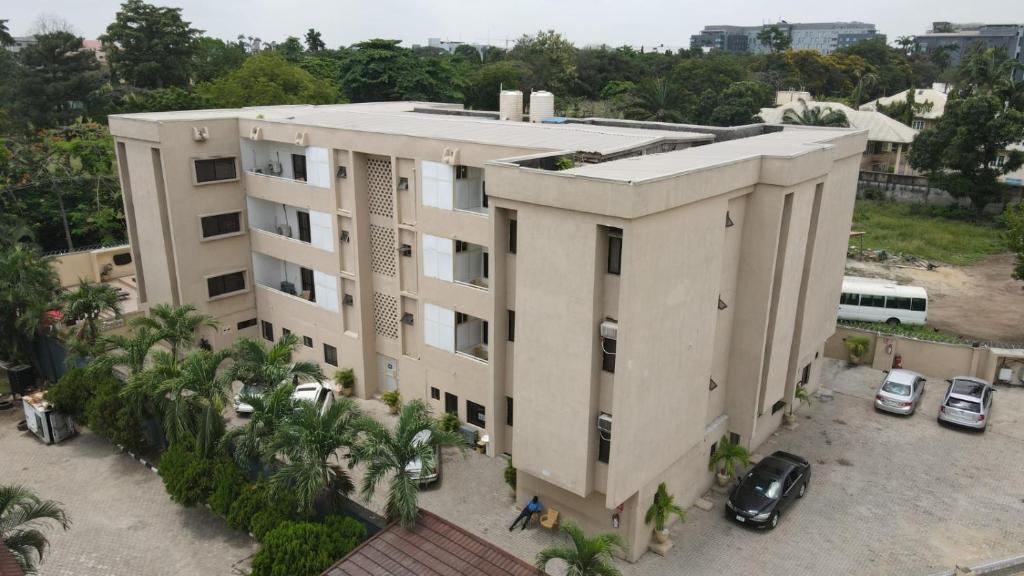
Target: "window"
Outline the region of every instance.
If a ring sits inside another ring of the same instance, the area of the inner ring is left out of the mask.
[[[508,222],[508,252],[515,255],[517,251],[517,220],[511,218]]]
[[[454,170],[452,166],[442,163],[423,161],[422,166],[422,205],[448,210],[453,210]]]
[[[112,259],[113,263],[118,266],[123,266],[132,263],[132,256],[130,252],[115,254]]]
[[[435,400],[440,400],[440,391],[439,389],[435,387],[431,387],[430,390],[431,398]]]
[[[511,427],[513,424],[513,397],[506,397],[506,425]]]
[[[257,318],[253,318],[245,321],[238,322],[236,326],[237,330],[243,330],[257,325]]]
[[[514,342],[515,338],[515,310],[508,310],[508,336],[507,338],[509,342]]]
[[[607,272],[611,274],[619,275],[621,272],[622,234],[622,230],[618,228],[608,228],[608,259]]]
[[[316,302],[316,288],[314,271],[307,268],[300,267],[301,297],[309,301]]]
[[[306,160],[306,156],[303,154],[291,154],[292,161],[293,175],[294,180],[300,180],[304,181],[307,179]]]
[[[239,271],[214,277],[207,278],[208,288],[208,293],[210,298],[234,292],[245,290],[245,271]]]
[[[886,297],[886,308],[890,309],[894,309],[911,310],[911,298],[901,297]]]
[[[323,345],[324,357],[324,361],[328,364],[337,367],[338,365],[337,353],[337,349],[333,346],[326,344]]]
[[[282,337],[289,335],[291,332],[290,330],[286,328],[282,328]]]
[[[310,213],[302,211],[297,211],[297,216],[299,236],[299,240],[310,244],[311,240]]]
[[[840,303],[842,305],[850,305],[855,306],[859,305],[860,296],[857,294],[846,293],[842,293]]]
[[[233,180],[237,178],[236,165],[235,157],[228,157],[224,158],[194,160],[196,182],[199,183]]]
[[[426,344],[450,352],[455,352],[455,315],[454,311],[439,307],[425,302],[424,307],[424,340]]]
[[[230,213],[201,217],[201,225],[203,238],[208,238],[228,234],[236,233],[241,231],[240,216],[239,212]]]
[[[267,321],[261,321],[262,334],[263,338],[268,341],[273,342],[274,340],[274,333],[273,324]]]
[[[598,429],[598,439],[599,443],[598,450],[598,461],[606,464],[609,463],[610,453],[610,444],[612,435],[611,428],[611,422],[607,421],[607,430]]]
[[[424,276],[450,282],[454,281],[454,274],[453,255],[455,242],[451,239],[424,234],[422,235],[423,271]]]
[[[772,405],[772,414],[774,414],[781,410],[785,407],[786,403],[784,400],[779,400]]]
[[[311,337],[307,336],[303,336],[303,345],[308,348],[312,348],[313,346],[313,340]]]
[[[615,361],[617,342],[615,339],[606,338],[602,338],[602,370],[612,373],[615,373]]]
[[[885,297],[880,295],[861,295],[860,304],[862,306],[875,307],[884,308],[885,304]]]
[[[913,120],[912,121],[911,127],[916,130],[920,130],[924,129],[924,121],[922,120],[915,120],[917,119]]]
[[[457,415],[458,411],[458,396],[446,392],[444,396],[445,396],[445,413],[453,413]]]
[[[486,418],[484,406],[478,404],[474,402],[467,400],[466,405],[467,416],[466,421],[474,426],[485,427]]]
[[[926,299],[918,298],[911,298],[911,310],[914,311],[922,312],[926,311],[926,307],[927,303]]]
[[[800,385],[806,385],[809,383],[811,367],[811,363],[807,363],[802,370]]]

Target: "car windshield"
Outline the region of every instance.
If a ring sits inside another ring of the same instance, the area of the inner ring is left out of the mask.
[[[978,397],[980,398],[985,389],[985,385],[981,383],[964,380],[954,380],[951,392],[960,395]]]
[[[260,387],[255,385],[249,384],[243,384],[240,390],[240,395],[258,395],[261,391]]]
[[[908,384],[903,384],[886,380],[882,387],[882,391],[892,394],[902,396],[909,396],[911,393],[911,386]]]
[[[950,407],[975,413],[980,413],[980,403],[962,399],[953,397],[948,400],[947,405]]]
[[[749,473],[743,484],[746,489],[753,491],[771,499],[777,499],[781,491],[781,484],[778,479],[755,473]]]

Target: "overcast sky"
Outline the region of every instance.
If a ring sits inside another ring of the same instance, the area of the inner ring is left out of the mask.
[[[784,19],[791,22],[860,21],[873,23],[892,40],[901,35],[925,33],[932,21],[1024,23],[1024,0],[831,0],[808,2],[753,0],[732,1],[722,0],[507,0],[503,2],[488,0],[171,0],[157,3],[181,7],[185,19],[212,36],[233,40],[240,34],[277,42],[290,35],[301,37],[310,26],[320,30],[328,47],[335,47],[374,37],[401,38],[406,45],[426,44],[429,37],[500,45],[541,29],[556,29],[578,45],[594,44],[687,47],[690,35],[708,24],[754,25]],[[14,35],[27,34],[41,15],[56,15],[68,21],[79,35],[96,38],[113,19],[121,0],[3,0],[0,15]]]

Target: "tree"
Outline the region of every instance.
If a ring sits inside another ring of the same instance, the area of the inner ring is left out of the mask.
[[[324,49],[326,46],[321,37],[321,33],[313,28],[309,28],[305,35],[305,42],[308,52],[317,52]]]
[[[228,430],[221,441],[222,446],[232,455],[239,466],[246,467],[258,461],[269,462],[273,455],[271,444],[279,429],[287,419],[295,413],[295,403],[291,396],[295,387],[290,383],[285,382],[271,388],[264,393],[256,395],[244,393],[239,397],[241,401],[253,407],[253,411],[246,425]]]
[[[0,538],[13,555],[15,560],[24,572],[34,574],[38,562],[42,561],[50,542],[42,530],[52,523],[66,530],[71,527],[71,519],[65,512],[61,503],[51,500],[41,500],[36,494],[26,487],[17,485],[0,485]]]
[[[240,42],[232,42],[210,37],[203,36],[196,39],[191,62],[189,66],[191,73],[191,80],[195,83],[209,82],[226,75],[241,67],[247,58],[246,47]]]
[[[189,353],[181,363],[176,376],[163,381],[157,390],[161,397],[166,399],[163,420],[165,432],[170,443],[186,442],[193,446],[199,455],[208,458],[224,433],[224,421],[222,413],[229,399],[231,383],[219,370],[224,362],[230,358],[230,350],[215,352],[204,350],[196,350]]]
[[[796,108],[787,109],[784,114],[782,120],[784,124],[788,124],[808,126],[848,127],[849,123],[845,112],[841,110],[835,110],[827,106],[809,106],[805,100],[801,98],[799,102],[802,109],[798,111]]]
[[[895,43],[905,54],[909,55],[913,50],[916,46],[916,41],[915,37],[911,36],[907,36],[903,35],[905,36],[900,36],[896,39]]]
[[[462,99],[462,79],[456,75],[454,67],[445,59],[439,57],[419,55],[408,49],[399,46],[401,40],[373,39],[355,45],[350,57],[345,60],[341,82],[346,94],[354,102],[412,100],[441,101],[456,101]]]
[[[210,83],[201,84],[197,89],[198,93],[209,101],[214,107],[233,108],[248,106],[288,104],[321,104],[332,103],[337,100],[337,90],[325,81],[316,79],[308,72],[289,62],[280,55],[272,52],[262,52],[248,58],[240,69]]]
[[[412,527],[418,515],[418,481],[409,473],[408,466],[415,461],[419,461],[424,471],[436,470],[435,452],[438,447],[455,446],[465,449],[465,444],[457,433],[442,429],[431,415],[429,407],[422,400],[414,400],[402,406],[394,431],[390,430],[376,420],[364,419],[361,426],[363,435],[353,449],[351,456],[353,464],[366,463],[367,467],[360,491],[363,498],[369,502],[380,483],[390,476],[390,483],[385,511],[388,521],[399,521],[404,527]],[[430,442],[417,442],[413,439],[424,430],[430,430]]]
[[[0,48],[14,45],[15,42],[12,36],[9,32],[7,25],[8,19],[0,19]]]
[[[570,546],[555,546],[546,548],[537,554],[535,565],[539,572],[543,572],[552,560],[561,560],[567,565],[566,576],[621,576],[621,572],[614,566],[612,558],[614,552],[624,550],[625,544],[619,535],[610,533],[602,534],[588,538],[576,524],[570,521],[561,523],[560,530],[569,541]]]
[[[762,27],[764,28],[756,35],[756,39],[773,53],[785,52],[790,49],[792,42],[792,38],[785,32],[776,25]]]
[[[527,83],[532,90],[548,90],[556,94],[565,95],[575,93],[578,80],[577,73],[576,48],[568,39],[553,30],[539,31],[534,37],[526,36],[521,37],[510,52],[509,56],[526,64],[532,73]]]
[[[496,110],[499,105],[499,92],[503,89],[513,90],[518,89],[523,91],[525,79],[529,76],[529,70],[524,63],[516,61],[502,61],[494,63],[481,65],[470,74],[466,91],[465,104],[472,109],[485,110]]]
[[[631,103],[626,112],[627,118],[662,122],[678,122],[682,121],[684,114],[683,110],[688,104],[685,98],[686,94],[679,89],[678,85],[673,84],[664,78],[654,78],[644,80],[635,86],[631,94]]]
[[[187,87],[190,77],[190,67],[196,47],[196,41],[202,31],[191,27],[191,23],[182,19],[180,8],[160,7],[146,3],[142,0],[126,0],[115,16],[115,21],[108,26],[105,34],[100,36],[105,48],[112,71],[131,85],[142,88],[162,88],[170,86]]]
[[[866,73],[859,78],[853,93],[850,99],[851,106],[856,109],[867,99],[865,97],[868,90],[878,82],[878,76],[873,73]],[[907,94],[913,93],[914,89],[910,89]]]
[[[19,66],[16,83],[16,109],[24,120],[36,127],[50,127],[69,122],[86,112],[83,104],[89,95],[99,89],[102,80],[98,63],[93,52],[81,50],[82,38],[67,32],[53,32],[36,36],[36,43],[27,46],[18,53]]]
[[[237,380],[259,389],[266,390],[285,382],[295,383],[324,380],[324,376],[318,364],[313,362],[292,362],[292,355],[301,344],[298,338],[293,332],[283,336],[272,346],[268,348],[262,341],[249,338],[240,338],[234,345],[231,351],[231,358],[235,361],[226,371],[225,375],[232,381]]]
[[[1003,197],[1004,187],[998,180],[999,176],[1015,171],[1024,163],[1024,153],[1019,150],[1004,152],[1010,145],[1024,140],[1024,113],[1015,109],[1005,109],[1005,103],[997,96],[988,94],[948,99],[943,115],[934,126],[918,133],[910,150],[909,160],[912,166],[926,175],[933,186],[941,188],[957,198],[969,198],[976,214],[980,216],[986,205]],[[1006,159],[1001,166],[996,161],[998,155],[1005,155]]]
[[[100,334],[99,325],[99,319],[103,314],[108,313],[119,319],[121,315],[121,309],[119,293],[112,285],[81,280],[79,286],[73,291],[62,296],[64,320],[81,324],[74,332],[76,340],[83,346],[85,351],[92,351]]]
[[[298,497],[300,508],[305,512],[311,511],[318,499],[325,498],[334,505],[336,494],[349,494],[353,489],[352,481],[347,472],[340,466],[341,462],[337,452],[340,448],[352,448],[358,431],[357,424],[361,419],[360,410],[350,398],[340,398],[326,410],[311,402],[299,402],[292,416],[281,423],[270,445],[270,454],[279,453],[285,455],[285,462],[270,478],[271,489],[278,493],[290,492]]]
[[[161,337],[159,333],[149,325],[139,325],[136,318],[132,326],[132,330],[129,335],[113,334],[100,335],[98,342],[106,349],[94,356],[87,369],[95,376],[112,374],[114,368],[122,368],[126,371],[129,378],[143,370],[150,352],[155,344],[160,341]]]
[[[147,316],[137,318],[135,322],[137,326],[150,328],[169,346],[172,361],[180,360],[183,352],[194,346],[198,328],[204,327],[215,327],[219,325],[211,315],[196,313],[196,307],[190,304],[175,306],[167,304],[158,304],[151,307]]]
[[[1017,83],[1014,79],[1018,73],[1024,69],[1024,63],[1008,57],[1005,50],[992,48],[985,49],[979,44],[962,62],[954,74],[956,87],[960,95],[977,94],[995,94],[1006,100],[1012,99]]]
[[[32,345],[35,339],[50,323],[47,312],[54,308],[60,288],[56,274],[48,261],[42,258],[37,248],[32,245],[21,243],[12,247],[0,249],[0,358],[17,363],[29,362],[32,357]]]
[[[755,81],[744,81],[732,84],[723,92],[719,95],[714,96],[715,105],[706,121],[707,123],[718,126],[732,126],[749,124],[759,121],[755,118],[761,108],[772,106],[774,99],[774,93],[770,87],[763,83]]]
[[[1007,229],[1005,236],[1006,243],[1009,250],[1014,253],[1016,259],[1012,277],[1018,280],[1024,280],[1024,203],[1019,203],[1015,206],[1011,205],[1006,207],[1005,216],[1005,221]]]
[[[274,50],[290,63],[297,63],[302,59],[305,51],[300,39],[294,36],[288,36],[285,41],[275,46]]]

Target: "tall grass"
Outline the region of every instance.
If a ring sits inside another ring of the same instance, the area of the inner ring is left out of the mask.
[[[883,201],[858,199],[855,208],[852,230],[865,232],[863,243],[864,249],[885,250],[892,254],[911,255],[931,261],[956,265],[969,265],[989,255],[1006,251],[1001,235],[1002,231],[994,221],[973,222],[940,216],[937,210],[917,205]],[[850,244],[854,248],[860,248],[862,238],[852,238]]]

